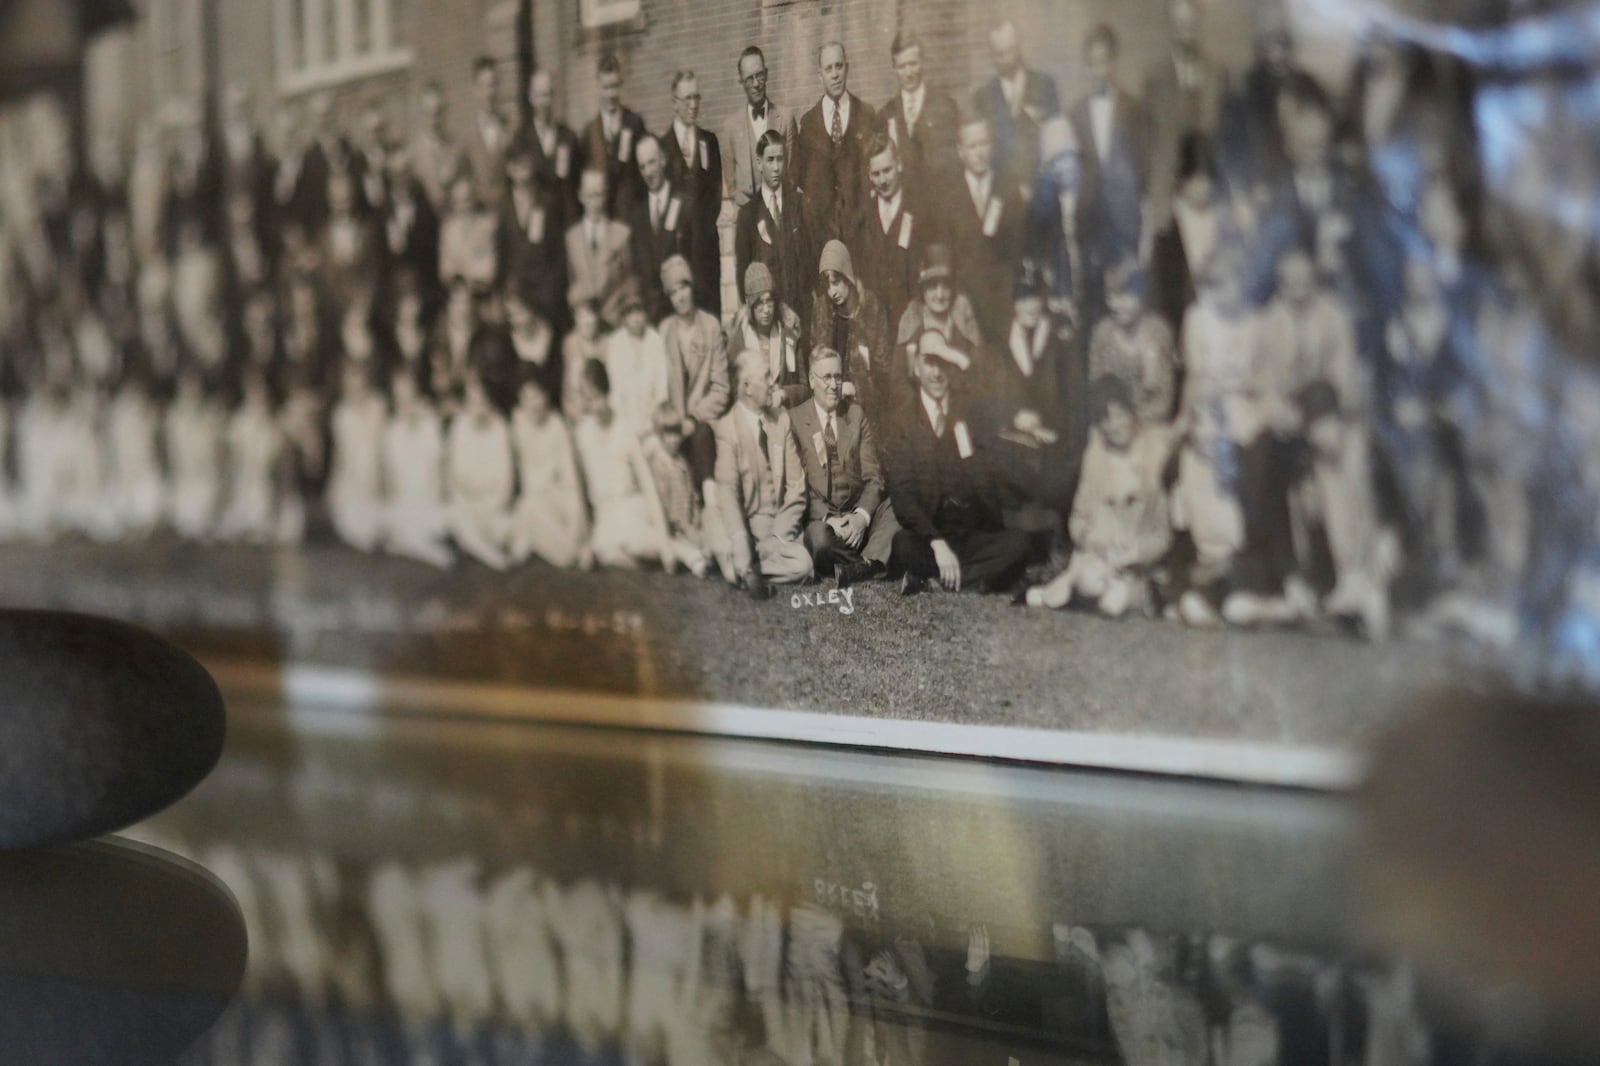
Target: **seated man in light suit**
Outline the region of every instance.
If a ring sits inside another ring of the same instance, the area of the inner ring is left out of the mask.
[[[819,575],[835,572],[840,588],[878,576],[887,571],[894,536],[899,528],[884,489],[875,435],[860,406],[843,398],[843,362],[838,352],[820,346],[812,354],[810,369],[812,399],[791,409],[790,417],[806,479],[806,506],[804,540]]]
[[[755,599],[769,596],[769,583],[795,583],[812,577],[813,563],[800,534],[806,507],[806,477],[786,412],[771,409],[767,358],[757,350],[742,351],[734,367],[736,403],[715,427],[717,499],[731,543],[723,563],[728,579],[741,583]]]
[[[570,282],[592,296],[603,308],[610,306],[610,298],[626,279],[636,274],[631,233],[628,226],[611,218],[607,210],[607,180],[603,171],[592,169],[584,172],[580,180],[579,197],[583,213],[579,221],[568,229],[566,236],[567,263]],[[620,323],[608,320],[607,326],[614,329]]]

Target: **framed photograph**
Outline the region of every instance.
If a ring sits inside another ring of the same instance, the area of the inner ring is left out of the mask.
[[[1351,781],[1365,741],[1437,686],[1590,686],[1600,664],[1600,381],[1590,357],[1597,326],[1595,64],[1580,13],[1532,3],[1442,16],[1396,2],[1332,14],[1311,0],[1023,0],[980,6],[946,0],[510,2],[381,0],[140,0],[0,110],[0,599],[125,616],[180,638],[230,683],[364,705],[561,719],[1325,786]],[[33,4],[0,7],[0,34],[12,48]],[[649,15],[641,33],[588,32]]]

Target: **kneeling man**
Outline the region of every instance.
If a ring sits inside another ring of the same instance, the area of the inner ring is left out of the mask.
[[[809,379],[813,398],[791,409],[790,417],[806,480],[806,507],[804,540],[819,576],[835,572],[840,588],[881,575],[887,570],[894,536],[899,528],[884,490],[874,430],[858,404],[843,399],[843,363],[839,352],[820,346],[811,354]]]
[[[796,583],[812,576],[813,564],[800,535],[806,507],[804,473],[787,414],[772,407],[766,356],[757,350],[742,351],[734,365],[736,403],[715,425],[716,487],[729,544],[730,579],[738,581],[758,600],[769,595],[768,583]]]

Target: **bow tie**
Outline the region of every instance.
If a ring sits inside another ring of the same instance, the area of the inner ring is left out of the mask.
[[[759,120],[765,118],[768,110],[768,105],[764,103],[759,107],[753,107],[750,109],[753,120]]]

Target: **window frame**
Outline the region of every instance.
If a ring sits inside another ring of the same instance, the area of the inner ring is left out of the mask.
[[[416,61],[412,47],[395,44],[394,0],[368,0],[369,23],[366,31],[372,47],[366,52],[355,52],[357,8],[353,0],[272,0],[276,59],[275,66],[278,86],[281,93],[292,95],[407,69]],[[293,7],[298,4],[302,7],[303,38],[295,40]],[[329,43],[324,32],[329,25],[330,6],[335,40]],[[301,57],[299,66],[290,66],[291,57]],[[316,62],[306,62],[303,57],[317,55]]]

